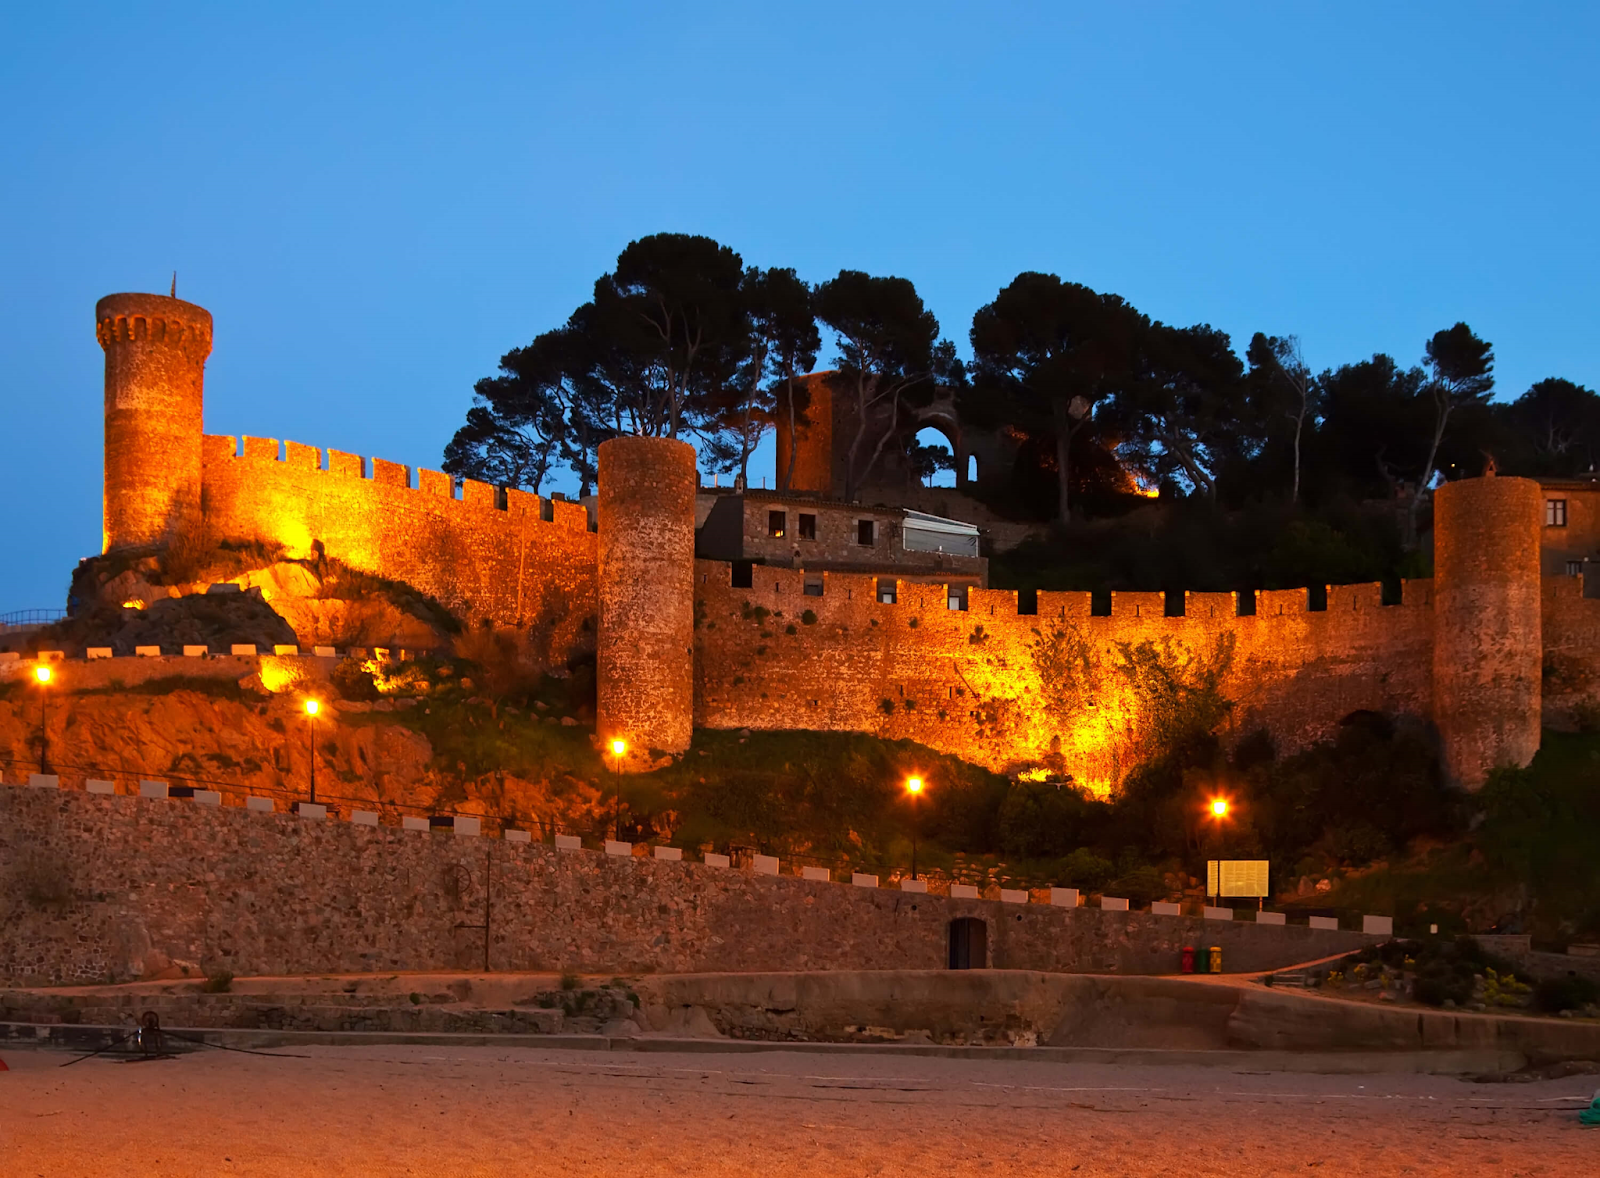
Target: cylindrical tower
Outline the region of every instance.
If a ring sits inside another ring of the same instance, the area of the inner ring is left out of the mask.
[[[813,492],[828,496],[833,494],[833,440],[834,434],[832,372],[811,373],[799,381],[805,391],[797,393],[799,423],[791,433],[787,398],[781,390],[775,411],[776,471],[775,488],[782,488],[793,456],[793,477],[786,490]]]
[[[97,336],[105,354],[103,550],[167,545],[182,536],[199,536],[201,527],[202,398],[204,365],[212,346],[212,316],[203,308],[172,297],[124,292],[104,297],[96,305]]]
[[[673,439],[621,436],[601,444],[598,455],[598,538],[597,733],[609,762],[613,740],[625,740],[628,749],[621,768],[647,769],[662,754],[680,754],[690,746],[693,715],[693,644],[696,457],[693,447]]]
[[[1452,781],[1473,791],[1482,786],[1490,769],[1504,765],[1526,766],[1540,747],[1542,655],[1540,540],[1543,494],[1536,480],[1488,476],[1445,483],[1434,495],[1434,597],[1433,711],[1442,742],[1445,771]]]

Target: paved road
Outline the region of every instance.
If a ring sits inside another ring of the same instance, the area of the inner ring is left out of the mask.
[[[0,1078],[0,1176],[494,1174],[926,1175],[947,1173],[1116,1175],[1399,1174],[1579,1175],[1600,1173],[1600,1129],[1580,1129],[1575,1114],[1595,1092],[1596,1077],[1490,1086],[1437,1077],[1328,1077],[1204,1069],[813,1055],[629,1055],[486,1048],[302,1048],[295,1059],[212,1051],[141,1064],[94,1059],[63,1069],[60,1053],[8,1051]]]

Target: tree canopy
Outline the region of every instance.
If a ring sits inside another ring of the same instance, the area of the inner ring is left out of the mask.
[[[1304,360],[1298,336],[1256,332],[1240,358],[1227,334],[1207,324],[1184,326],[1154,321],[1121,297],[1043,272],[1021,272],[973,315],[970,371],[909,278],[845,269],[814,287],[791,268],[748,266],[734,249],[703,236],[663,232],[631,242],[564,322],[503,355],[497,372],[476,382],[464,422],[446,447],[444,466],[451,474],[537,491],[565,467],[586,494],[594,484],[597,448],[606,438],[628,434],[687,438],[697,443],[704,468],[749,477],[749,460],[766,430],[807,424],[809,373],[832,341],[834,425],[848,499],[897,466],[916,479],[962,458],[915,441],[932,405],[954,400],[963,428],[1003,433],[1015,466],[971,489],[1003,514],[1068,521],[1124,511],[1154,491],[1228,509],[1275,504],[1324,513],[1332,503],[1390,503],[1410,548],[1435,481],[1478,474],[1491,459],[1502,473],[1575,476],[1592,470],[1600,447],[1600,395],[1567,379],[1547,377],[1512,400],[1492,401],[1494,348],[1460,321],[1423,340],[1414,364],[1380,353],[1315,373]],[[779,470],[778,486],[787,487],[793,470]]]

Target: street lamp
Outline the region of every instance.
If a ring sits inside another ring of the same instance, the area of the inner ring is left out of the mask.
[[[914,882],[917,878],[917,840],[918,814],[916,803],[924,787],[924,781],[921,776],[913,775],[906,780],[906,788],[912,809],[912,837],[911,878]]]
[[[48,745],[47,713],[48,693],[47,689],[53,679],[53,672],[48,664],[41,662],[35,667],[34,676],[40,687],[41,710],[41,723],[40,774],[48,773],[47,755]]]
[[[1229,816],[1231,807],[1229,801],[1221,796],[1211,799],[1208,808],[1210,816],[1214,821],[1219,835],[1221,825]],[[1220,859],[1218,861],[1216,902],[1220,905],[1221,897],[1220,893],[1221,882]],[[1209,874],[1209,860],[1208,862],[1208,876]]]
[[[320,709],[319,702],[315,699],[307,699],[304,703],[304,708],[308,724],[308,738],[310,758],[310,791],[309,800],[312,805],[316,805],[315,784],[316,748],[315,743],[315,722]]]
[[[620,760],[627,750],[627,744],[623,739],[617,738],[610,741],[610,750],[613,756],[612,764],[614,776],[615,798],[614,821],[614,839],[620,842]]]

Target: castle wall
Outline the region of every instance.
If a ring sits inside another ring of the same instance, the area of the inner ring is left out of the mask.
[[[1543,578],[1541,609],[1543,659],[1542,664],[1541,709],[1544,726],[1568,730],[1600,722],[1600,599],[1585,596],[1584,579],[1558,575]]]
[[[1185,617],[1166,618],[1160,593],[1115,593],[1109,617],[1092,617],[1089,593],[1039,593],[1038,615],[1018,615],[1013,591],[971,589],[967,611],[950,611],[943,586],[899,582],[897,605],[875,602],[873,577],[825,573],[823,597],[804,597],[802,571],[758,567],[752,589],[733,589],[730,565],[697,561],[696,723],[706,727],[864,731],[890,738],[908,738],[1002,771],[1053,763],[1096,791],[1108,791],[1136,761],[1141,708],[1123,673],[1120,643],[1154,642],[1180,661],[1216,658],[1220,642],[1233,648],[1221,690],[1237,704],[1226,729],[1234,737],[1265,725],[1286,752],[1330,735],[1342,717],[1361,708],[1426,719],[1431,713],[1431,583],[1407,582],[1402,604],[1383,607],[1378,584],[1329,587],[1327,611],[1309,612],[1304,590],[1259,593],[1256,616],[1239,617],[1233,594],[1188,594]]]
[[[290,557],[305,558],[321,551],[363,572],[403,582],[435,598],[468,621],[532,629],[556,659],[571,647],[591,640],[596,612],[596,541],[583,506],[467,481],[455,499],[449,475],[418,469],[414,487],[410,467],[331,450],[326,452],[300,443],[279,444],[276,439],[244,438],[242,455],[234,437],[204,437],[203,506],[207,541],[282,544]]]

